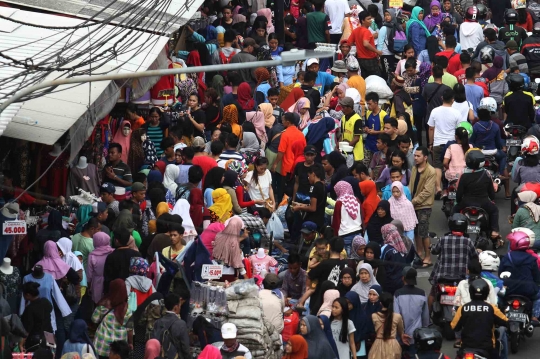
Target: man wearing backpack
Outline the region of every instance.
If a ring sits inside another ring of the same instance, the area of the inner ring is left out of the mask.
[[[488,28],[483,31],[485,37],[485,41],[481,42],[477,47],[473,55],[473,59],[481,62],[481,51],[484,47],[489,46],[495,51],[495,56],[501,56],[503,59],[503,69],[507,69],[509,62],[509,56],[506,51],[504,42],[497,39],[497,32],[493,28]]]
[[[236,31],[231,29],[224,32],[224,46],[220,48],[212,54],[212,64],[216,65],[221,64],[228,64],[234,55],[241,51],[237,48],[233,47],[237,37]]]
[[[174,293],[169,293],[165,298],[164,303],[167,311],[164,316],[155,322],[152,338],[157,339],[161,344],[161,352],[159,356],[170,359],[190,359],[190,346],[189,331],[185,322],[179,316],[181,306],[187,300]]]

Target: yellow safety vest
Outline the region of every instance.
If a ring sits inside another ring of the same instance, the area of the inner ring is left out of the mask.
[[[361,116],[355,113],[348,121],[344,115],[341,120],[342,138],[345,141],[352,141],[354,137],[354,128],[356,121],[361,121]],[[353,152],[355,161],[360,161],[364,159],[364,154],[363,137],[360,133],[360,138],[354,147]]]

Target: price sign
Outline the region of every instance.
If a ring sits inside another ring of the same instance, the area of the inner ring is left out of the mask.
[[[223,266],[221,265],[210,265],[204,264],[202,268],[201,278],[206,279],[217,279],[221,278],[223,270]]]
[[[26,222],[23,220],[17,220],[13,221],[7,221],[3,223],[3,227],[2,232],[3,235],[18,235],[25,234],[27,233],[27,229]]]
[[[389,0],[389,8],[402,8],[403,6],[403,0]]]

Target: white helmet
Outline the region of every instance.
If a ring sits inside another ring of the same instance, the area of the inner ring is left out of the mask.
[[[500,259],[496,253],[492,251],[484,251],[479,254],[479,260],[483,270],[497,272],[499,268],[500,263]]]
[[[482,109],[486,109],[490,111],[491,113],[495,113],[497,110],[497,104],[496,100],[492,97],[485,97],[483,98],[482,98],[477,109],[478,110]]]
[[[532,155],[536,155],[538,154],[540,149],[540,145],[538,139],[534,136],[527,136],[523,141],[522,145],[521,146],[521,150],[523,154]]]
[[[530,242],[530,247],[534,247],[533,246],[535,242],[535,234],[531,229],[523,227],[518,227],[511,230],[512,234],[514,232],[523,232],[527,234],[529,238]]]

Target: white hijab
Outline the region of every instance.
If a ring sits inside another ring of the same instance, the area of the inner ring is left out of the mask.
[[[171,213],[179,215],[182,219],[182,225],[185,230],[185,235],[197,234],[195,227],[189,213],[190,206],[189,202],[185,199],[179,199],[176,203]]]
[[[163,184],[166,188],[170,190],[174,197],[176,194],[176,190],[178,186],[179,185],[175,182],[179,175],[180,171],[179,166],[172,164],[168,165],[167,166],[164,175]]]
[[[72,252],[72,247],[73,243],[70,238],[63,237],[58,240],[57,245],[63,253],[62,260],[70,266],[73,270],[77,271],[83,269],[83,267],[77,256]]]

